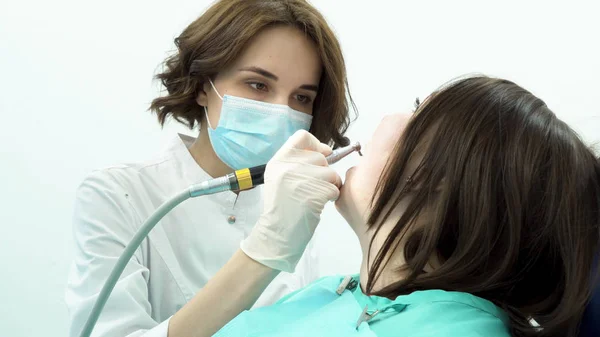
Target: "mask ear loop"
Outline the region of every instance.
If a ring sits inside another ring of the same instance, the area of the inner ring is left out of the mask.
[[[206,119],[208,123],[208,127],[213,130],[215,130],[211,125],[208,116],[207,107],[205,106],[203,106],[205,113],[205,119]],[[211,86],[220,99],[223,100],[223,98],[219,93],[215,86],[210,78],[209,77],[209,82]]]
[[[207,109],[206,106],[203,106],[205,113],[205,118],[208,124],[208,127],[213,130],[214,130],[216,129],[212,128],[210,121],[208,117]]]
[[[213,83],[211,79],[209,77],[209,82],[215,92],[222,101],[223,99],[223,97],[221,96],[216,88]]]

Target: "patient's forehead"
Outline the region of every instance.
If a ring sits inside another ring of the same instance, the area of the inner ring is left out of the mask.
[[[387,161],[400,141],[402,136],[405,132],[408,124],[415,116],[414,114],[405,114],[398,113],[385,116],[380,123],[373,136],[370,144],[367,144],[366,152],[372,152],[369,156],[369,160],[378,160]],[[412,149],[410,154],[407,168],[408,172],[413,172],[420,164],[429,150],[431,143],[435,136],[435,134],[439,129],[439,121],[433,123],[424,133],[417,143],[414,149]]]

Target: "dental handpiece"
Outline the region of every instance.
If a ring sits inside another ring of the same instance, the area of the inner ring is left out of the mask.
[[[196,184],[189,187],[190,197],[197,197],[197,196],[217,193],[225,191],[244,191],[264,183],[264,173],[267,165],[262,165],[238,170],[225,176],[213,179]],[[361,146],[358,141],[348,146],[336,149],[326,158],[328,164],[331,165],[336,163],[350,154],[357,151],[362,157]]]
[[[339,148],[333,151],[330,155],[326,157],[326,159],[329,165],[335,164],[336,163],[350,154],[354,152],[358,152],[358,154],[362,157],[361,146],[359,142],[355,142],[354,144],[341,148]]]

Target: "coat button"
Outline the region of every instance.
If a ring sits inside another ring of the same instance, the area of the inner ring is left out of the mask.
[[[236,221],[236,217],[232,215],[233,216],[229,216],[227,219],[228,223],[230,224],[234,224]]]

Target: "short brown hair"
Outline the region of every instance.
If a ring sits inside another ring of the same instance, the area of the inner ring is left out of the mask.
[[[214,4],[201,16],[187,27],[174,41],[179,51],[165,60],[165,70],[156,76],[167,90],[168,95],[154,99],[149,109],[156,113],[162,126],[169,116],[186,125],[191,129],[204,119],[204,112],[195,100],[204,82],[229,65],[240,53],[251,38],[258,34],[261,29],[277,24],[297,27],[316,43],[323,66],[323,70],[313,110],[313,121],[310,132],[322,142],[338,147],[347,145],[349,141],[343,135],[350,124],[349,103],[354,106],[348,87],[344,60],[339,43],[321,14],[307,2],[302,0],[221,0]]]
[[[472,77],[455,81],[436,92],[419,107],[404,132],[381,177],[374,197],[369,222],[376,231],[390,214],[389,207],[397,205],[410,191],[411,199],[404,214],[396,223],[375,259],[369,274],[367,291],[372,292],[374,282],[400,238],[406,233],[404,252],[409,276],[375,293],[390,298],[415,290],[438,289],[467,292],[492,301],[510,315],[512,336],[574,336],[591,291],[594,259],[600,244],[600,162],[591,149],[536,96],[510,81],[485,77]],[[420,144],[425,144],[424,156],[415,172],[405,172],[411,155]],[[421,272],[433,254],[438,254],[442,265],[428,273]],[[544,330],[538,331],[528,321],[531,316]],[[420,215],[427,215],[427,223],[415,222]]]

